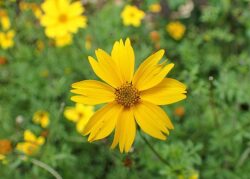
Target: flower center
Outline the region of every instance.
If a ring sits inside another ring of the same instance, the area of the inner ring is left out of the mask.
[[[83,113],[79,112],[78,114],[78,118],[79,120],[85,115]]]
[[[134,18],[135,16],[136,15],[132,12],[129,14],[130,18]]]
[[[123,106],[128,108],[135,105],[135,104],[139,102],[140,98],[140,96],[139,92],[132,84],[132,83],[127,82],[120,87],[116,89],[115,93],[116,97],[115,99],[119,105],[120,104],[123,105]]]
[[[59,21],[62,23],[65,23],[67,20],[68,19],[66,15],[65,14],[61,14],[59,17]]]

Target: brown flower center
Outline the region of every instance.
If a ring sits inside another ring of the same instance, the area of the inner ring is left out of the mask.
[[[123,105],[123,106],[128,108],[132,106],[133,106],[139,102],[140,98],[140,94],[138,90],[132,85],[132,83],[127,82],[120,87],[116,89],[115,93],[116,97],[115,99],[119,105],[120,104]]]
[[[62,23],[63,23],[67,22],[68,18],[67,15],[63,14],[62,13],[59,17],[59,21]]]

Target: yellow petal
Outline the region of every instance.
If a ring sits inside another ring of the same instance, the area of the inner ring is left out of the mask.
[[[164,105],[173,103],[177,102],[186,98],[186,94],[185,96],[186,90],[186,86],[182,83],[174,79],[168,78],[164,78],[158,85],[154,87],[141,92],[141,99],[152,103],[158,105]]]
[[[127,82],[131,82],[133,77],[134,71],[135,58],[133,49],[130,42],[129,37],[127,40],[126,38],[125,45],[122,40],[121,38],[120,42],[116,41],[114,45],[111,54],[112,58],[116,64],[120,72],[122,79],[123,83]]]
[[[45,128],[49,125],[50,121],[48,116],[44,116],[41,120],[41,125],[44,129]]]
[[[122,110],[122,106],[114,102],[107,105],[98,111],[92,116],[90,120],[87,124],[83,132],[85,134],[91,133],[90,134],[88,140],[88,141],[92,142],[93,141],[102,139],[108,136],[113,130],[117,121],[117,119]]]
[[[79,116],[78,113],[75,108],[71,107],[69,107],[65,109],[64,113],[65,119],[66,117],[69,121],[70,120],[74,122],[77,122]]]
[[[118,67],[116,63],[112,60],[111,56],[104,51],[105,50],[99,49],[95,51],[98,61],[98,62],[100,65],[105,71],[107,73],[114,78],[115,79],[113,79],[118,86],[122,85],[122,81],[121,76],[118,69],[117,69]]]
[[[29,130],[25,130],[24,135],[24,140],[28,142],[36,142],[37,139],[35,135]]]
[[[148,73],[153,70],[151,69],[154,68],[156,64],[160,61],[164,54],[164,50],[160,50],[155,53],[151,55],[141,64],[136,72],[133,80],[133,84],[136,86],[140,86],[147,77]]]
[[[119,80],[118,76],[117,76],[114,74],[109,73],[111,72],[109,71],[113,69],[112,65],[110,68],[105,68],[107,67],[103,66],[99,63],[93,58],[90,56],[88,57],[89,61],[89,62],[92,68],[96,75],[104,81],[109,84],[115,88],[115,87],[119,87],[121,84]]]
[[[39,145],[43,145],[45,142],[45,138],[43,137],[38,137],[36,143]]]
[[[80,1],[78,2],[73,2],[69,7],[69,11],[68,12],[70,17],[73,17],[81,15],[84,11],[84,9]]]
[[[88,121],[89,120],[82,119],[80,120],[76,123],[76,127],[77,131],[81,134],[83,134],[83,131]]]
[[[170,120],[168,118],[156,105],[152,105],[149,103],[145,102],[141,102],[134,107],[134,114],[137,122],[142,130],[146,133],[158,139],[164,140],[167,138],[166,137],[163,133],[163,132],[167,134],[169,133],[167,126],[171,126]]]
[[[93,105],[98,104],[110,102],[114,100],[115,98],[114,93],[114,89],[108,85],[105,84],[101,82],[93,80],[84,80],[86,81],[82,81],[72,84],[72,88],[76,88],[70,91],[73,93],[78,94],[78,96],[73,96],[71,99],[72,101],[89,105]]]
[[[165,130],[165,128],[166,127],[168,129],[174,129],[174,127],[170,119],[165,111],[160,107],[156,105],[149,102],[143,101],[142,106],[141,104],[141,108],[145,108],[141,110],[143,111],[144,110],[150,113],[149,115],[154,115],[154,117],[152,117],[152,119],[155,118],[155,124],[156,122],[159,126],[166,126],[165,127],[161,127],[160,127],[163,132],[168,134],[170,132],[167,130]]]
[[[174,64],[173,63],[166,65],[165,66],[166,61],[161,64],[158,64],[153,66],[149,66],[143,73],[141,77],[143,78],[139,78],[136,84],[135,85],[138,90],[142,91],[153,87],[160,83],[170,71],[174,66]]]
[[[115,148],[119,142],[119,146],[120,152],[124,152],[122,151],[128,152],[130,149],[134,141],[136,133],[136,125],[133,114],[133,110],[131,109],[124,109],[121,114],[117,121],[114,138],[111,148]]]

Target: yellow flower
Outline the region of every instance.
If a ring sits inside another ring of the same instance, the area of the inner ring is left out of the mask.
[[[48,126],[50,121],[48,112],[44,111],[38,111],[34,113],[33,118],[33,122],[40,125],[44,128],[46,128]]]
[[[55,43],[57,47],[62,47],[68,45],[72,43],[72,35],[69,33],[64,36],[59,36],[55,38]]]
[[[149,7],[149,10],[154,13],[159,13],[161,10],[161,5],[158,3],[153,3],[155,4],[151,4]]]
[[[0,154],[0,160],[2,164],[8,164],[8,161],[5,155]]]
[[[76,128],[78,132],[82,134],[83,131],[86,124],[94,113],[94,108],[93,106],[89,106],[81,104],[76,104],[76,106],[74,107],[69,107],[64,111],[64,115],[67,119],[76,123]]]
[[[136,6],[126,5],[124,9],[121,14],[121,16],[123,20],[123,24],[126,26],[133,25],[131,26],[139,27],[141,24],[141,20],[144,18],[145,14],[142,10],[139,10]]]
[[[5,159],[6,158],[5,155],[0,154],[0,161]]]
[[[7,49],[12,47],[14,46],[14,42],[13,39],[15,35],[15,31],[13,30],[9,30],[9,31],[5,33],[6,32],[0,32],[0,45],[3,49]]]
[[[183,36],[186,30],[185,24],[184,26],[181,22],[177,21],[174,21],[176,22],[170,22],[170,23],[166,25],[166,31],[168,32],[170,36],[176,40],[180,40]]]
[[[46,27],[46,28],[45,32],[47,36],[52,38],[65,36],[70,33],[75,33],[77,32],[79,28],[85,28],[87,20],[86,16],[83,16],[84,9],[80,1],[73,2],[72,4],[70,0],[45,0],[45,1],[42,5],[42,9],[44,12],[40,20],[41,24]]]
[[[199,177],[199,173],[197,171],[193,171],[192,175],[188,178],[191,179],[198,179]]]
[[[1,14],[0,17],[1,27],[2,25],[3,30],[8,30],[10,27],[10,20],[8,16],[6,15],[8,14]]]
[[[25,2],[21,1],[19,4],[19,7],[21,11],[29,10],[30,8],[30,3]]]
[[[158,139],[164,140],[169,133],[169,129],[173,129],[173,126],[167,114],[157,105],[164,105],[176,102],[186,98],[186,86],[180,82],[174,79],[165,77],[174,66],[172,63],[167,66],[166,61],[159,63],[164,54],[164,50],[160,50],[147,58],[139,67],[134,75],[135,57],[134,52],[129,39],[127,39],[124,45],[123,40],[115,42],[112,50],[111,55],[100,49],[96,50],[97,62],[94,58],[88,57],[93,70],[105,83],[94,80],[86,80],[71,84],[74,89],[70,91],[78,95],[71,98],[74,102],[81,103],[88,105],[95,105],[104,103],[108,103],[94,114],[90,119],[83,132],[84,136],[89,134],[88,140],[90,142],[108,137],[115,128],[115,133],[113,142],[111,148],[114,148],[119,143],[120,152],[128,152],[132,145],[136,135],[136,122],[144,132]]]
[[[24,133],[24,142],[18,143],[16,147],[17,149],[18,150],[22,152],[27,155],[32,155],[36,153],[40,148],[40,146],[44,144],[45,140],[45,138],[40,136],[41,137],[36,137],[30,130],[26,130]]]

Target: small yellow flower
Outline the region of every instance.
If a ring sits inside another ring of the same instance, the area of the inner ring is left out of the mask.
[[[123,24],[126,26],[130,26],[131,25],[135,27],[139,27],[141,24],[141,20],[144,18],[145,14],[142,10],[139,10],[136,6],[126,5],[124,9],[121,14],[121,16],[123,20]]]
[[[5,155],[0,154],[0,160],[2,164],[8,164],[8,161]]]
[[[0,161],[5,159],[7,157],[4,155],[0,154]]]
[[[30,9],[30,3],[29,3],[22,1],[19,3],[19,7],[21,11],[25,11]]]
[[[186,30],[186,29],[185,25],[178,21],[173,21],[175,22],[170,22],[170,23],[166,25],[166,30],[172,38],[176,40],[180,40],[183,36]]]
[[[197,171],[193,171],[192,174],[188,179],[198,179],[199,177],[199,173]]]
[[[173,126],[171,121],[163,109],[157,105],[164,105],[177,102],[186,98],[186,86],[180,82],[174,79],[165,77],[175,65],[171,63],[167,65],[166,61],[159,63],[164,54],[164,50],[160,50],[146,59],[134,74],[135,60],[135,55],[129,39],[127,39],[124,44],[123,40],[115,42],[112,51],[110,55],[101,49],[96,50],[97,61],[93,58],[89,56],[89,62],[97,76],[101,78],[105,83],[94,80],[85,80],[72,84],[72,88],[71,92],[78,95],[71,97],[72,101],[88,105],[94,105],[108,103],[100,109],[91,117],[83,131],[83,135],[89,135],[88,140],[90,142],[102,139],[109,136],[115,128],[114,140],[110,148],[113,148],[119,144],[120,152],[129,151],[135,139],[137,123],[144,132],[160,140],[165,140]]]
[[[64,111],[64,115],[67,119],[76,123],[76,128],[78,132],[82,134],[83,130],[90,118],[94,113],[94,108],[93,106],[89,106],[81,104],[76,104],[76,106],[74,107],[69,107]]]
[[[158,3],[153,3],[155,4],[151,4],[149,7],[149,10],[154,13],[159,13],[161,10],[161,5]]]
[[[45,32],[48,37],[52,38],[59,37],[63,37],[69,34],[70,33],[75,33],[77,32],[79,28],[85,28],[87,25],[87,20],[86,16],[83,16],[84,9],[80,1],[71,2],[70,0],[45,0],[41,7],[44,12],[40,20],[41,24],[45,27],[46,27]]]
[[[12,149],[12,146],[10,141],[5,139],[1,139],[3,140],[0,140],[0,154],[5,155],[9,153]]]
[[[10,30],[7,32],[0,32],[0,45],[3,49],[7,49],[13,47],[14,45],[14,41],[13,39],[15,35],[15,31],[14,30]]]
[[[72,42],[72,35],[69,33],[64,36],[59,36],[55,38],[55,43],[57,47],[64,47],[62,46],[70,45]]]
[[[18,143],[16,147],[16,149],[22,152],[27,155],[32,155],[36,153],[37,153],[40,148],[40,146],[42,146],[45,142],[45,138],[40,136],[41,137],[37,137],[29,130],[25,130],[24,135],[24,142]]]
[[[184,175],[180,174],[177,176],[177,179],[185,179]]]
[[[41,125],[41,127],[46,128],[49,124],[50,121],[48,112],[44,111],[38,111],[34,113],[33,118],[33,122],[37,124]]]
[[[3,30],[8,30],[9,29],[11,24],[10,25],[10,20],[8,16],[6,15],[8,14],[2,14],[1,16],[0,14],[0,19],[1,25]]]

